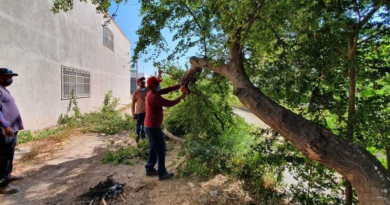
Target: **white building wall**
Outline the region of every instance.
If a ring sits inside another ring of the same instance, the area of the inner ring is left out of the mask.
[[[91,79],[91,98],[78,99],[79,105],[82,112],[88,112],[101,106],[105,95],[109,90],[113,90],[114,96],[121,98],[121,104],[130,103],[130,80],[129,61],[130,43],[115,22],[111,22],[108,26],[114,36],[114,52],[103,45],[103,25],[104,20],[100,14],[96,14],[95,7],[90,3],[80,3],[80,1],[74,1],[74,9],[65,13],[53,14],[50,9],[54,0],[0,0],[0,67],[7,67],[20,75],[14,78],[14,84],[8,88],[16,100],[21,113],[26,129],[37,130],[56,124],[59,115],[66,112],[69,100],[61,100],[61,65],[90,71]]]

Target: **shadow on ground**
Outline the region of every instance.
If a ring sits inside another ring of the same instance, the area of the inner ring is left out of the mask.
[[[110,136],[95,134],[88,134],[80,136],[74,136],[69,141],[58,153],[54,154],[53,158],[43,162],[35,164],[31,169],[23,173],[25,179],[13,184],[20,187],[20,193],[12,195],[0,196],[0,200],[1,204],[79,204],[87,204],[86,201],[80,201],[78,197],[89,191],[90,188],[105,180],[111,174],[117,182],[126,184],[125,193],[126,203],[121,199],[109,201],[109,204],[131,204],[135,205],[158,204],[249,204],[245,199],[245,194],[242,190],[239,182],[235,182],[229,181],[227,177],[222,176],[218,176],[208,181],[201,181],[195,176],[183,179],[177,178],[166,181],[158,181],[157,177],[146,177],[144,168],[145,160],[134,160],[135,166],[121,165],[113,166],[109,164],[102,164],[101,161],[110,141],[114,141],[118,145],[130,144],[134,145],[134,140],[129,138],[127,133],[120,133],[122,134]],[[177,155],[180,145],[172,142],[168,144],[167,169],[177,173]]]

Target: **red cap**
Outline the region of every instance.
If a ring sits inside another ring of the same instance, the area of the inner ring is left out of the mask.
[[[156,78],[157,77],[151,76],[153,77],[149,77],[147,81],[147,85],[148,87],[159,84],[159,83],[163,81]]]

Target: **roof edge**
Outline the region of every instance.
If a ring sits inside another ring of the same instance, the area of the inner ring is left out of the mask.
[[[110,23],[111,21],[115,23],[113,24],[115,24],[118,29],[119,27],[119,29],[123,35],[128,41],[131,45],[132,43],[131,42],[121,28],[117,23],[113,17],[109,14],[107,15],[109,16],[111,20],[110,19]]]

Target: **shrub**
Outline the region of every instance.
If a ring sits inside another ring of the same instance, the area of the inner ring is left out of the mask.
[[[112,91],[109,91],[105,96],[102,108],[98,111],[89,113],[82,115],[78,107],[77,106],[77,102],[73,94],[69,102],[68,112],[64,115],[61,114],[58,120],[58,124],[65,124],[69,127],[81,127],[84,132],[89,132],[104,133],[112,135],[117,133],[119,131],[124,130],[131,131],[135,130],[135,126],[130,115],[127,114],[123,117],[117,107],[120,99],[113,97]],[[74,115],[69,116],[69,112],[72,108]]]
[[[51,129],[47,129],[40,131],[35,132],[37,133],[33,133],[29,130],[23,130],[19,132],[18,133],[18,144],[21,144],[26,143],[31,141],[35,141],[46,138],[52,136],[57,136],[60,132],[64,130],[64,128],[58,127],[56,128]]]

